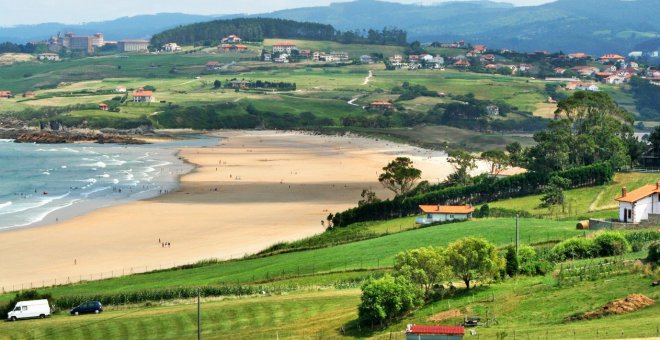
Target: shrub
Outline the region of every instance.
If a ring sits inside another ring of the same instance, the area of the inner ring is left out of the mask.
[[[598,256],[610,256],[621,255],[631,250],[631,246],[629,241],[625,237],[622,233],[618,232],[609,231],[598,235],[594,240],[596,246],[598,250]]]
[[[660,264],[660,241],[658,240],[657,240],[652,243],[649,246],[647,261],[652,263],[656,265]]]
[[[516,252],[515,246],[508,246],[505,250],[504,256],[506,261],[506,274],[512,277],[518,274],[520,270],[520,259]]]
[[[572,238],[561,242],[553,247],[552,251],[554,259],[558,261],[564,261],[568,259],[578,259],[595,257],[598,253],[598,248],[593,240],[581,238]]]

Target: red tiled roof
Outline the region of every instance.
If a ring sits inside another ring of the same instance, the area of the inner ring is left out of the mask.
[[[373,102],[368,105],[372,106],[392,106],[393,104],[389,102]]]
[[[410,334],[426,334],[449,335],[465,335],[464,326],[432,326],[416,325],[412,325],[407,333]]]
[[[108,105],[104,103],[102,103],[98,105],[100,106],[98,107],[108,107]]]
[[[616,200],[620,202],[624,202],[633,203],[638,201],[655,193],[660,193],[660,181],[656,184],[649,184],[630,192],[623,196],[616,198]]]
[[[626,58],[622,56],[617,54],[606,54],[602,56],[598,59],[604,60],[613,59],[624,59]]]
[[[432,213],[441,214],[469,214],[475,211],[474,207],[466,205],[464,206],[454,206],[432,205],[420,205],[419,207],[424,213],[429,214],[434,214]]]
[[[278,42],[274,44],[272,45],[274,46],[296,46],[296,44],[291,42]]]
[[[134,97],[151,97],[153,96],[153,92],[151,91],[138,91],[133,94]]]

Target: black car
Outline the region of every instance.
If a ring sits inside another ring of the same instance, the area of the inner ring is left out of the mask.
[[[97,301],[87,301],[72,309],[70,312],[71,315],[77,315],[87,313],[95,313],[97,314],[102,312],[103,308],[101,303]]]

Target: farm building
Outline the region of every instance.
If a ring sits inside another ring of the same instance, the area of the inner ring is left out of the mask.
[[[103,103],[102,103],[100,104],[99,105],[99,109],[103,111],[107,111],[109,110],[109,106],[107,104]]]
[[[12,92],[10,91],[0,91],[0,98],[6,98],[4,99],[11,98],[12,96]]]
[[[465,333],[464,326],[432,326],[416,325],[408,325],[406,331],[406,340],[462,340]]]
[[[371,102],[368,106],[367,108],[369,109],[378,110],[383,110],[383,111],[392,109],[393,108],[393,104],[389,102]]]
[[[627,192],[627,188],[623,187],[621,196],[616,199],[619,203],[619,221],[626,223],[638,223],[648,219],[652,215],[660,215],[660,181],[655,184],[649,184],[630,192]]]
[[[471,218],[475,208],[469,205],[458,206],[428,205],[420,205],[419,208],[427,216],[418,218],[415,223],[424,225],[433,223],[460,220],[466,220]]]

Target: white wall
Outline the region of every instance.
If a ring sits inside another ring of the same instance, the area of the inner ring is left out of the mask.
[[[619,205],[619,219],[622,223],[624,220],[624,213],[625,209],[633,209],[633,213],[632,220],[627,221],[630,223],[638,223],[644,220],[648,219],[648,214],[660,214],[660,194],[653,194],[638,201],[634,203],[620,202]]]

